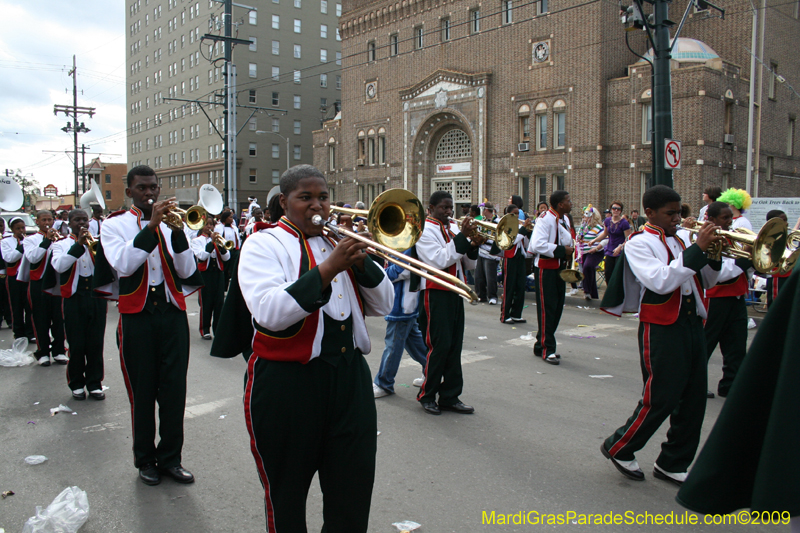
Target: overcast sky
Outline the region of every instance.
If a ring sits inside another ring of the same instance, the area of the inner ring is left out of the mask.
[[[61,131],[69,119],[61,113],[54,117],[54,104],[72,105],[72,78],[67,74],[72,67],[72,56],[77,55],[78,106],[96,107],[97,114],[91,119],[86,114],[79,119],[92,131],[79,135],[79,142],[87,145],[86,163],[99,152],[104,162],[126,162],[125,115],[126,96],[125,3],[121,0],[42,0],[35,2],[16,0],[0,0],[0,11],[4,16],[5,24],[0,36],[0,174],[7,168],[33,175],[41,187],[52,183],[58,187],[59,194],[73,191],[72,135]],[[60,151],[47,154],[42,150]]]

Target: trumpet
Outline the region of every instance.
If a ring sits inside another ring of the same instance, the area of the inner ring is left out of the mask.
[[[323,227],[325,231],[338,237],[347,236],[369,245],[366,251],[381,258],[454,292],[471,303],[477,301],[477,296],[471,288],[455,276],[434,268],[419,260],[406,256],[401,253],[415,244],[421,235],[425,217],[425,211],[420,201],[411,193],[402,189],[391,189],[380,194],[370,206],[367,225],[375,240],[370,239],[353,231],[337,226],[317,215],[312,216],[312,222]],[[355,210],[337,207],[330,210],[345,214],[354,214]]]
[[[233,241],[227,240],[221,235],[215,232],[212,235],[212,239],[215,244],[220,247],[224,248],[225,250],[229,250],[233,249],[235,245]]]
[[[92,256],[96,256],[97,251],[97,247],[99,243],[99,240],[95,238],[92,234],[87,232],[85,237],[86,241],[86,245],[92,255]]]
[[[163,217],[163,222],[173,230],[183,230],[184,222],[191,230],[198,231],[203,227],[209,214],[203,206],[199,205],[193,206],[186,210],[181,209],[174,204],[170,204],[168,210]],[[153,205],[154,199],[149,199],[148,204]]]
[[[766,223],[757,234],[742,228],[731,231],[717,230],[716,234],[725,238],[721,245],[709,249],[708,253],[710,258],[718,260],[722,257],[751,260],[756,271],[760,273],[771,273],[781,265],[787,246],[788,235],[786,222],[777,218],[773,218]],[[703,224],[698,222],[694,227],[682,227],[689,232],[692,242],[696,241],[696,236]]]
[[[500,250],[507,250],[512,248],[520,227],[519,221],[518,217],[510,213],[503,216],[496,224],[484,221],[474,220],[477,225],[476,232],[488,239],[493,240]],[[462,220],[458,219],[450,218],[450,220],[456,223],[460,228],[462,225]]]
[[[53,242],[56,242],[62,240],[66,237],[60,233],[50,226],[46,226],[45,237],[49,239]]]

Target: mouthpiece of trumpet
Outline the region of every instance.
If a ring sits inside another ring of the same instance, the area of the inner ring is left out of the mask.
[[[149,205],[151,205],[155,202],[154,201],[153,199],[149,199],[148,202]]]
[[[315,225],[324,225],[324,221],[322,217],[319,215],[314,215],[312,218],[312,223]]]

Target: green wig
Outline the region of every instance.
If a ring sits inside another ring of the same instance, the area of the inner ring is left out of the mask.
[[[752,203],[752,199],[749,193],[742,189],[730,188],[723,192],[718,201],[726,203],[741,211],[749,208]]]

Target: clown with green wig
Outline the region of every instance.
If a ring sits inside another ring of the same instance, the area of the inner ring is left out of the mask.
[[[749,220],[742,215],[752,205],[752,199],[749,193],[743,189],[729,188],[716,200],[728,204],[731,209],[733,216],[733,221],[731,225],[731,231],[741,227],[751,231],[754,229]]]

